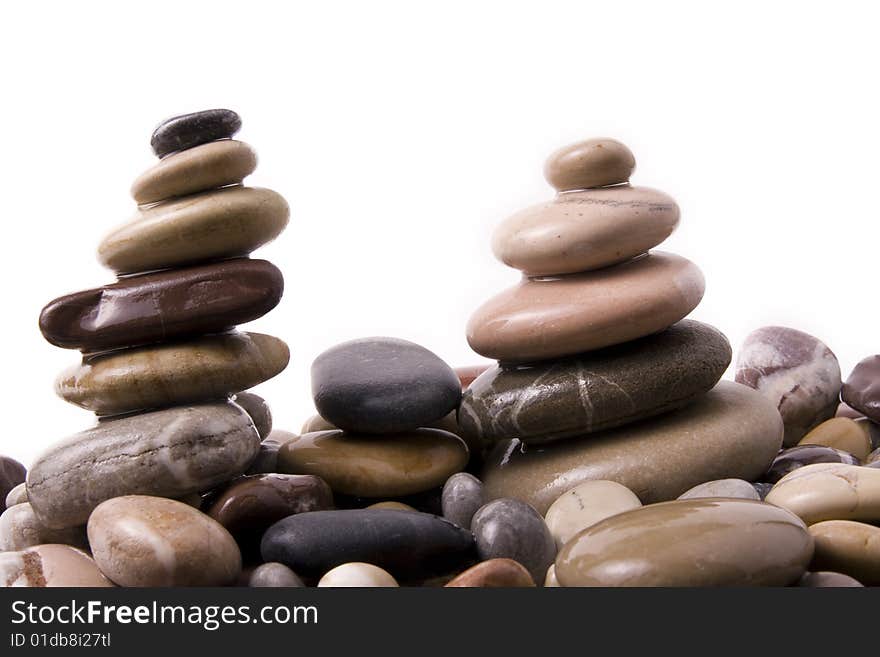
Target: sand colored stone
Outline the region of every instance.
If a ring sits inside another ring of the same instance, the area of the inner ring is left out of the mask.
[[[846,452],[851,454],[860,460],[864,460],[871,451],[871,445],[870,434],[853,419],[841,417],[836,417],[825,421],[811,430],[800,440],[799,445],[822,445]]]
[[[593,480],[584,482],[564,493],[551,504],[545,515],[545,521],[556,542],[559,550],[576,534],[606,518],[641,506],[639,499],[631,490],[613,481],[601,480]]]
[[[609,138],[593,138],[560,148],[549,156],[545,164],[544,171],[545,178],[558,191],[574,190],[620,184],[627,182],[635,167],[635,159],[630,149],[620,142]]]
[[[767,495],[766,501],[792,511],[809,524],[817,523],[826,520],[858,520],[870,522],[880,521],[880,469],[844,464],[818,463],[801,467],[782,478]]]
[[[113,583],[102,574],[93,559],[84,551],[67,545],[44,544],[15,552],[0,552],[0,587],[112,587]]]
[[[326,573],[319,581],[317,587],[397,587],[398,583],[390,573],[379,567],[371,564],[359,562],[349,562],[335,567]]]
[[[880,527],[847,520],[830,520],[811,525],[809,530],[815,540],[815,551],[811,567],[817,570],[829,570],[849,575],[865,586],[880,586]]]

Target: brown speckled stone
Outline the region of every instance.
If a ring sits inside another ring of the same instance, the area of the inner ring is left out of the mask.
[[[544,175],[548,182],[559,191],[565,191],[613,185],[627,182],[635,167],[635,158],[629,148],[619,141],[608,138],[593,138],[563,147],[552,153],[545,162]]]
[[[0,552],[0,587],[112,587],[113,583],[102,574],[92,558],[85,551],[66,545],[44,544],[16,552]]]

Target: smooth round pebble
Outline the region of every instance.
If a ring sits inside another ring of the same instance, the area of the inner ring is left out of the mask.
[[[294,588],[304,587],[305,585],[296,573],[283,564],[275,562],[271,562],[262,564],[256,567],[251,574],[248,580],[248,587],[287,588]]]
[[[683,493],[678,498],[679,500],[700,498],[719,497],[760,500],[761,498],[758,492],[752,484],[741,479],[728,479],[716,480],[703,483],[696,486]]]
[[[230,138],[241,129],[241,117],[235,112],[228,109],[211,109],[174,116],[163,121],[155,128],[150,141],[154,153],[161,158],[173,152],[182,151],[212,141]]]
[[[768,502],[792,511],[810,525],[826,520],[843,520],[880,521],[880,470],[853,465],[821,463],[804,466],[790,473],[777,482],[766,498]]]
[[[482,482],[477,478],[469,473],[459,472],[448,478],[443,487],[441,498],[442,513],[444,518],[465,529],[470,529],[473,516],[479,508],[486,503]]]
[[[27,491],[25,482],[22,482],[11,489],[5,498],[5,509],[28,501]]]
[[[417,511],[417,509],[407,504],[396,501],[382,501],[369,505],[364,508],[371,509],[385,509],[405,511]]]
[[[230,400],[239,405],[246,411],[253,421],[261,440],[265,440],[269,435],[272,430],[272,416],[270,408],[266,400],[258,395],[248,392],[238,392]]]
[[[11,490],[26,480],[26,468],[19,462],[9,457],[4,456],[0,456],[0,506],[0,512],[7,507],[2,502],[8,496]]]
[[[552,153],[545,162],[544,171],[545,178],[555,189],[561,192],[627,183],[635,167],[635,158],[629,148],[619,141],[608,138],[593,138],[563,147]]]
[[[558,549],[562,548],[574,535],[606,518],[642,506],[639,498],[629,489],[613,481],[599,480],[585,481],[564,493],[551,504],[545,515],[546,524],[555,540]]]
[[[233,537],[219,523],[189,506],[175,500],[138,495],[129,495],[108,500],[97,506],[89,518],[87,528],[90,546],[95,560],[101,570],[109,579],[122,586],[145,587],[166,586],[217,586],[233,583],[241,569],[241,555]]]
[[[798,586],[802,587],[821,588],[864,587],[862,584],[850,576],[839,573],[827,571],[821,571],[817,572],[808,572],[804,574],[798,582]]]
[[[555,563],[550,565],[547,571],[544,581],[544,588],[552,588],[561,587],[555,573]]]
[[[811,567],[817,570],[830,570],[850,576],[865,586],[880,586],[880,527],[847,520],[831,520],[813,524],[808,528],[815,541],[815,550]]]
[[[516,499],[497,499],[481,507],[474,515],[471,526],[479,557],[483,560],[501,557],[512,559],[523,565],[531,574],[533,581],[541,581],[556,555],[556,543],[544,520],[532,506]]]
[[[87,544],[84,528],[79,526],[57,529],[49,528],[42,524],[36,515],[30,503],[24,502],[7,508],[0,516],[0,551],[18,551],[35,546],[45,544],[62,544],[85,548]]]
[[[855,421],[848,418],[836,417],[825,421],[813,428],[800,440],[799,445],[822,445],[849,453],[860,460],[865,459],[871,450],[871,444],[870,435]]]
[[[771,464],[766,474],[762,477],[764,481],[774,484],[791,472],[806,465],[818,463],[840,463],[850,465],[861,465],[860,460],[847,452],[821,445],[798,445],[780,451]]]
[[[434,353],[414,343],[394,338],[377,337],[349,341],[328,349],[317,357],[311,366],[311,379],[315,405],[319,415],[341,429],[361,433],[391,433],[407,431],[426,426],[446,415],[457,407],[461,397],[460,382],[454,371]]]
[[[841,394],[841,399],[851,407],[876,422],[880,422],[880,355],[874,355],[861,360],[855,367],[842,387]]]
[[[824,343],[806,333],[786,327],[768,326],[756,330],[747,336],[738,354],[735,380],[757,390],[777,407],[785,424],[784,447],[796,445],[812,428],[833,416],[837,408],[841,384],[840,368],[836,357]]]
[[[327,572],[318,582],[317,587],[397,587],[399,583],[385,570],[372,564],[360,562],[349,562],[338,566]]]
[[[695,264],[677,255],[655,251],[622,264],[584,273],[542,278],[524,278],[515,286],[495,296],[474,312],[467,325],[467,340],[473,350],[484,357],[506,362],[528,362],[559,358],[631,341],[669,327],[687,316],[702,300],[705,284],[703,276]]]
[[[784,586],[797,581],[805,571],[813,552],[813,541],[802,520],[786,510],[760,501],[723,498],[703,498],[654,504],[613,516],[581,532],[565,545],[556,559],[556,576],[563,587],[582,586],[661,586],[708,587],[731,586]]]
[[[535,582],[532,576],[524,566],[516,561],[506,558],[493,558],[475,565],[457,576],[445,585],[446,587],[491,588],[535,587]]]
[[[0,552],[0,587],[113,587],[113,583],[103,575],[92,558],[84,551],[67,545],[45,544],[14,552]]]

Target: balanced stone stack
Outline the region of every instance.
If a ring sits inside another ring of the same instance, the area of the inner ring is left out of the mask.
[[[110,232],[97,248],[100,261],[120,277],[114,283],[60,297],[43,308],[38,325],[50,344],[82,351],[82,361],[58,377],[55,389],[64,400],[95,413],[100,421],[95,426],[58,443],[40,456],[28,473],[22,502],[8,510],[17,514],[16,528],[30,522],[28,536],[5,525],[3,550],[22,550],[44,542],[85,546],[84,524],[89,520],[89,538],[100,566],[117,583],[144,583],[135,577],[114,578],[112,565],[98,556],[124,524],[111,519],[141,515],[183,521],[189,506],[165,498],[183,499],[198,506],[198,495],[243,473],[254,460],[272,423],[264,401],[244,391],[280,373],[290,360],[288,346],[277,337],[234,330],[236,326],[264,315],[277,305],[283,293],[283,275],[272,263],[247,257],[253,250],[277,237],[288,224],[288,203],[277,192],[241,184],[256,167],[256,154],[248,144],[232,139],[242,124],[236,112],[220,108],[174,117],[157,126],[150,143],[159,161],[135,180],[131,192],[139,207],[133,219]],[[205,565],[196,583],[224,583],[237,574],[241,560],[234,542],[208,538],[224,528],[207,529],[197,558]],[[172,577],[164,583],[184,583]]]
[[[636,163],[627,146],[609,139],[593,139],[561,149],[548,159],[544,174],[558,192],[554,200],[521,211],[500,225],[493,236],[493,250],[501,261],[524,272],[521,282],[482,305],[469,320],[466,338],[477,353],[501,361],[476,378],[464,394],[458,416],[462,434],[488,452],[482,476],[487,499],[514,498],[527,502],[543,515],[564,492],[588,480],[608,480],[627,486],[644,504],[673,500],[693,486],[712,480],[737,477],[751,482],[762,475],[781,446],[783,428],[778,412],[764,397],[745,386],[718,381],[731,361],[731,349],[725,336],[711,326],[685,319],[703,298],[704,278],[696,265],[681,256],[653,250],[673,232],[679,222],[679,208],[673,199],[660,191],[628,184]]]

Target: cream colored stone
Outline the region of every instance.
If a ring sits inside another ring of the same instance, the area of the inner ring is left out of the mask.
[[[84,527],[78,526],[60,529],[52,529],[44,525],[37,517],[30,503],[24,502],[7,508],[0,516],[0,551],[18,551],[35,546],[45,544],[61,544],[79,547],[87,547]]]
[[[699,484],[680,495],[677,499],[690,499],[716,497],[726,497],[744,499],[760,500],[760,496],[754,486],[745,480],[733,478],[714,480]]]
[[[27,491],[25,482],[22,482],[11,489],[7,495],[5,503],[6,508],[29,501],[28,500]]]
[[[852,419],[843,417],[836,417],[823,422],[811,430],[800,440],[799,445],[822,445],[850,453],[861,461],[865,459],[871,450],[870,434],[858,423]]]
[[[551,564],[548,569],[546,575],[544,583],[544,588],[557,587],[561,587],[555,573],[555,564]]]
[[[560,148],[549,156],[545,164],[544,171],[545,178],[556,190],[563,191],[590,188],[623,183],[627,182],[635,167],[635,158],[630,149],[617,140],[606,138],[594,138]]]
[[[393,576],[380,567],[368,563],[356,562],[349,562],[336,567],[326,573],[317,584],[318,587],[398,587],[398,583]]]
[[[880,521],[880,469],[836,463],[819,463],[804,466],[793,471],[778,481],[767,495],[766,501],[794,512],[808,524],[829,520],[843,520]]]
[[[372,504],[364,508],[375,509],[386,509],[408,511],[418,511],[415,508],[407,504],[395,501],[385,501]]]
[[[811,567],[815,570],[829,570],[851,576],[866,586],[880,586],[880,527],[847,520],[831,520],[810,525],[809,530],[815,540],[815,550]]]
[[[579,484],[562,495],[550,506],[545,516],[546,523],[556,542],[557,548],[560,548],[577,533],[610,516],[641,506],[640,500],[631,490],[613,481],[601,480],[593,480]]]
[[[28,548],[22,551],[0,553],[0,587],[111,587],[114,585],[100,571],[92,558],[84,551],[67,545],[45,544]]]

